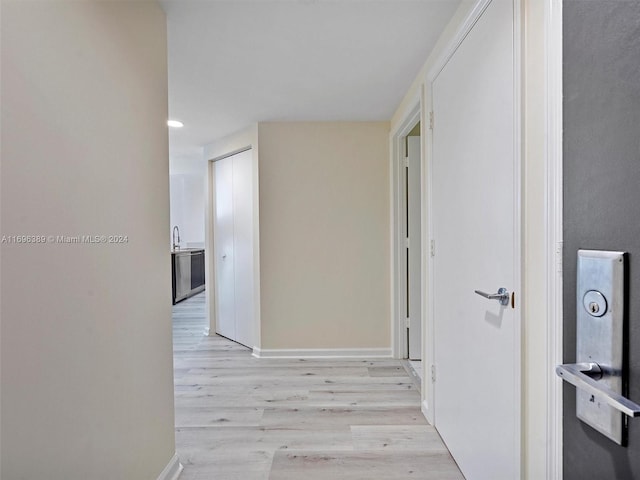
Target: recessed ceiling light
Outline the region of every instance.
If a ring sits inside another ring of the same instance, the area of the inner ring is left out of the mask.
[[[181,122],[176,120],[169,120],[168,119],[167,124],[169,127],[180,128],[184,126],[185,125]]]

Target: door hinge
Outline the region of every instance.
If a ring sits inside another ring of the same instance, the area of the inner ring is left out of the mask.
[[[430,112],[429,113],[429,127],[432,131],[434,127],[434,112],[432,111]]]
[[[403,160],[403,164],[405,168],[408,168],[409,166],[409,161],[408,157],[405,157]]]
[[[435,241],[433,238],[430,242],[430,256],[433,257],[435,256]]]
[[[563,242],[557,242],[556,247],[556,263],[557,273],[562,276],[563,270]]]
[[[435,365],[431,365],[431,379],[434,384],[436,381],[436,367]]]
[[[405,240],[405,247],[408,248],[409,248],[409,237],[406,237]]]
[[[405,319],[405,326],[406,328],[410,328],[410,319],[411,318],[407,317]]]

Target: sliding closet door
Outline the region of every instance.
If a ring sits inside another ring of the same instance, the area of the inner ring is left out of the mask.
[[[252,152],[249,150],[230,157],[233,161],[233,201],[234,223],[234,249],[235,289],[236,335],[234,340],[248,346],[254,346],[254,279],[253,271],[254,247],[253,237],[254,233],[253,202],[253,173]]]
[[[215,187],[216,209],[214,235],[216,261],[217,325],[217,333],[247,346],[255,346],[254,329],[254,247],[253,168],[252,152],[248,150],[215,162]]]
[[[235,285],[234,262],[234,228],[233,205],[233,166],[232,157],[214,162],[215,176],[215,213],[214,246],[216,282],[216,307],[217,311],[216,332],[228,338],[235,339]]]

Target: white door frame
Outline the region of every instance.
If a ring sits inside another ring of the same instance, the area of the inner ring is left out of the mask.
[[[514,178],[521,181],[514,184],[516,217],[515,221],[514,270],[516,282],[513,288],[516,293],[523,293],[522,270],[522,261],[523,241],[521,224],[522,220],[522,147],[522,97],[521,86],[522,56],[521,52],[522,44],[521,9],[520,0],[513,0],[514,8],[514,89],[515,93],[514,106],[514,156],[515,160],[514,171]],[[470,10],[451,40],[431,66],[427,72],[427,80],[424,86],[424,97],[426,101],[426,111],[431,112],[433,108],[433,82],[484,12],[492,0],[478,0]],[[428,340],[425,361],[430,366],[435,364],[435,345],[437,341],[434,330],[435,322],[433,304],[434,291],[433,258],[431,254],[427,256],[427,270],[429,274],[426,319],[426,336]],[[427,129],[426,134],[427,219],[428,223],[428,237],[430,244],[434,236],[432,217],[432,184],[433,140],[432,129]],[[431,380],[427,385],[422,410],[430,423],[435,424],[437,409],[435,402],[435,389],[438,385]],[[519,431],[522,432],[522,376],[516,386],[517,412],[515,420]],[[522,339],[522,307],[521,302],[514,311],[516,337]],[[522,359],[521,342],[516,342],[513,361],[517,371],[521,371]],[[522,466],[522,445],[515,450],[521,453],[517,462]],[[437,129],[437,116],[433,121]]]
[[[205,228],[205,252],[207,256],[205,260],[206,288],[206,297],[208,317],[208,326],[205,331],[205,335],[211,335],[216,333],[217,315],[216,273],[214,239],[216,205],[215,200],[215,172],[214,163],[218,161],[249,150],[253,150],[253,199],[254,256],[254,324],[253,333],[254,345],[248,345],[252,348],[259,348],[261,344],[260,304],[259,231],[259,196],[257,155],[252,142],[243,146],[214,157],[207,160],[207,182]]]
[[[562,0],[544,0],[545,21],[545,97],[545,182],[546,242],[547,319],[530,319],[530,321],[546,321],[546,363],[543,367],[548,371],[546,417],[546,479],[551,480],[562,480],[562,381],[558,379],[554,372],[555,365],[562,363],[562,341],[563,335],[562,314],[562,247],[563,243],[562,222],[562,107]],[[488,4],[488,0],[478,0],[461,23],[457,32],[434,60],[420,89],[422,93],[409,101],[398,128],[390,134],[391,209],[392,280],[391,289],[393,311],[391,324],[393,353],[395,358],[402,358],[406,344],[398,319],[402,319],[403,304],[399,304],[405,276],[401,270],[402,263],[398,258],[398,246],[401,239],[397,235],[399,222],[398,203],[399,162],[401,158],[401,140],[418,118],[422,121],[423,206],[428,207],[430,195],[429,169],[431,136],[428,127],[428,114],[431,110],[430,83],[458,46]],[[427,292],[423,297],[423,364],[426,372],[433,363],[433,314],[429,300],[431,294],[431,275],[427,265],[430,255],[423,248],[423,291]],[[434,403],[432,384],[424,375],[422,412],[430,422],[434,423],[435,411],[429,407]],[[423,219],[423,244],[427,244],[430,222],[428,208],[424,208]]]
[[[408,358],[408,336],[405,322],[407,305],[406,306],[407,272],[405,238],[406,236],[404,222],[406,211],[406,206],[403,194],[406,188],[406,172],[404,168],[405,149],[404,138],[408,135],[418,122],[421,122],[421,167],[424,167],[424,149],[421,98],[417,95],[410,104],[398,128],[390,134],[390,145],[391,151],[390,158],[391,198],[391,267],[392,277],[391,288],[392,308],[391,331],[393,357],[400,359]],[[422,288],[420,304],[424,305],[426,289]],[[425,278],[424,254],[421,269],[421,278]],[[424,192],[424,176],[422,173],[421,186],[421,192]],[[421,315],[421,322],[424,330],[424,315]],[[424,200],[420,203],[424,206]]]
[[[562,268],[563,246],[563,138],[562,130],[563,120],[563,33],[562,0],[545,0],[545,65],[546,69],[545,88],[545,136],[546,140],[545,167],[546,228],[547,305],[547,363],[546,368],[548,372],[547,437],[547,456],[546,474],[548,480],[561,480],[563,476],[562,444],[563,440],[562,417],[563,408],[562,381],[554,373],[556,365],[563,363],[563,289]]]

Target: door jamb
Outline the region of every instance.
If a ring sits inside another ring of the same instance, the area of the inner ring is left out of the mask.
[[[391,270],[392,274],[391,291],[392,316],[391,323],[392,353],[394,358],[402,359],[408,358],[407,331],[405,323],[406,311],[406,283],[407,271],[405,257],[405,228],[402,221],[405,217],[406,209],[402,195],[404,191],[406,173],[404,167],[404,139],[421,119],[421,98],[417,96],[412,101],[398,127],[390,136],[390,159],[391,197]],[[421,164],[424,157],[423,148],[421,148]],[[420,270],[424,271],[424,261]],[[425,143],[421,139],[422,147]]]
[[[522,81],[522,51],[521,0],[513,0],[514,12],[514,90],[515,94],[514,105],[514,179],[516,219],[515,223],[514,267],[515,279],[513,288],[515,292],[523,292],[522,270],[523,250],[522,222],[523,218],[522,203],[523,180],[522,173],[523,152],[522,127],[523,98],[521,85]],[[424,87],[425,109],[428,113],[433,111],[433,83],[458,48],[489,5],[492,0],[477,0],[455,33],[428,70]],[[429,341],[424,359],[432,369],[435,364],[435,353],[436,339],[434,333],[435,322],[433,304],[434,290],[433,253],[427,256],[427,271],[429,275],[426,317],[426,335]],[[429,243],[433,242],[434,236],[432,217],[432,188],[433,130],[425,130],[427,135],[426,144],[427,214]],[[520,473],[524,470],[522,450],[523,443],[522,438],[523,429],[522,412],[522,384],[523,376],[521,372],[515,391],[516,405],[515,420],[519,434],[516,439],[518,456],[516,463]],[[516,352],[513,360],[517,371],[522,372],[522,302],[518,302],[514,312],[516,346]],[[435,383],[432,375],[431,380],[426,386],[422,410],[429,422],[434,425],[436,418]]]
[[[251,143],[240,148],[235,149],[223,154],[207,159],[207,188],[205,220],[205,253],[207,257],[205,263],[206,285],[206,298],[208,318],[208,325],[205,330],[205,336],[216,334],[217,328],[217,286],[214,236],[215,224],[215,162],[255,148]],[[254,287],[255,323],[253,329],[253,344],[249,346],[253,348],[260,346],[260,317],[259,313],[260,297],[259,264],[259,246],[258,199],[259,192],[257,183],[258,179],[256,157],[254,152],[253,162],[254,228]]]
[[[563,21],[562,0],[545,0],[545,65],[546,69],[545,88],[545,136],[546,140],[545,167],[546,231],[547,325],[547,364],[548,380],[546,476],[548,480],[560,480],[563,475],[563,462],[562,441],[563,437],[562,414],[563,409],[562,380],[553,373],[556,365],[563,363],[563,270],[562,266],[563,252],[563,137],[562,133],[563,117],[563,39],[562,35]]]

